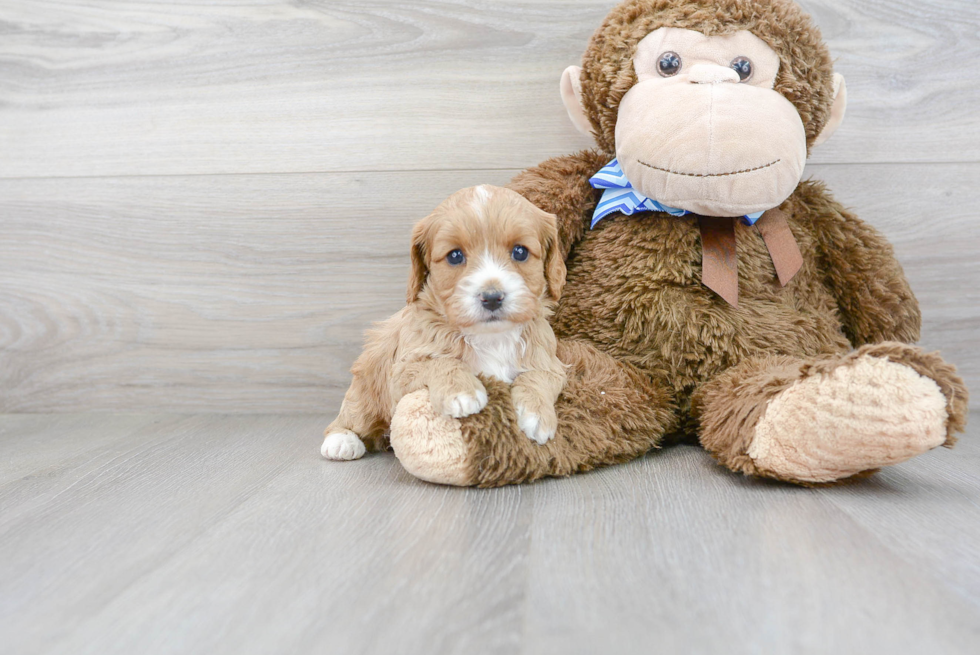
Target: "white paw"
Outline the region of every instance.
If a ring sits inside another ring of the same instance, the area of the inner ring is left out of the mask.
[[[518,420],[518,424],[522,431],[533,441],[541,445],[543,445],[553,438],[556,432],[556,428],[551,426],[547,426],[539,415],[526,409],[522,405],[517,405],[516,410]]]
[[[332,460],[353,460],[361,457],[365,454],[366,449],[363,443],[355,433],[346,430],[341,432],[334,432],[326,436],[321,447],[321,453],[323,457]]]
[[[460,393],[448,398],[446,402],[446,413],[453,418],[462,418],[479,412],[487,406],[488,398],[485,389],[481,388],[474,393]]]

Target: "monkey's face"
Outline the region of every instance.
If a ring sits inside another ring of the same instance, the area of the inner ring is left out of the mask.
[[[666,205],[711,216],[736,216],[776,207],[792,193],[801,179],[807,153],[805,128],[796,108],[773,88],[779,68],[779,56],[759,38],[746,31],[711,38],[694,31],[661,27],[639,42],[633,61],[638,81],[621,100],[616,128],[616,152],[621,168],[636,189]]]
[[[689,29],[662,27],[648,34],[637,45],[632,60],[636,81],[620,100],[615,119],[615,149],[619,164],[635,189],[665,205],[711,216],[739,216],[776,207],[792,194],[801,179],[807,155],[807,132],[796,106],[774,88],[781,68],[779,55],[761,39],[746,30],[711,37]],[[595,130],[582,108],[581,69],[569,67],[562,82],[562,94],[572,120],[585,132]],[[824,141],[843,118],[845,95],[840,92],[829,119],[814,144]],[[843,91],[842,77],[834,76],[835,92]]]

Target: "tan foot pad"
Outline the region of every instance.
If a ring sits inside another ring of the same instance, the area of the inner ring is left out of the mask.
[[[426,390],[420,390],[404,396],[399,402],[390,425],[390,441],[392,448],[403,467],[411,474],[423,480],[441,484],[464,486],[475,484],[476,476],[472,466],[468,465],[467,454],[459,421],[450,417],[435,413]]]
[[[759,468],[777,473],[777,477],[810,482],[827,482],[844,478],[863,471],[901,462],[944,443],[946,436],[946,400],[937,384],[904,365],[879,358],[864,356],[827,374],[818,374],[802,379],[772,399],[757,426],[748,454]]]

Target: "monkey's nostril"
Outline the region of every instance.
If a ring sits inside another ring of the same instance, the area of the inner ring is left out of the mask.
[[[504,297],[504,293],[497,291],[489,291],[481,293],[481,303],[484,308],[490,311],[495,311],[501,307]]]

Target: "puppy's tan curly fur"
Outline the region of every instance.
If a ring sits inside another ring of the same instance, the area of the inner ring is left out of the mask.
[[[480,339],[513,332],[514,342],[494,360],[494,368],[521,374],[508,391],[515,405],[534,417],[528,436],[538,438],[532,427],[553,435],[558,422],[553,406],[565,383],[565,368],[556,356],[557,341],[547,321],[564,283],[564,264],[558,252],[555,219],[509,189],[481,186],[457,192],[414,227],[412,239],[412,269],[407,289],[408,306],[367,332],[364,351],[352,367],[353,378],[337,417],[326,429],[322,453],[332,459],[352,459],[367,451],[387,448],[387,434],[397,403],[406,395],[425,388],[437,413],[459,417],[478,412],[486,401],[486,388],[476,376],[481,371]],[[510,275],[516,286],[502,301],[497,315],[486,315],[466,281],[480,275],[480,262],[491,264],[496,272],[487,284],[500,285],[496,276]],[[515,245],[526,249],[526,260],[510,261]],[[457,250],[464,255],[461,263],[448,263],[446,254]]]

